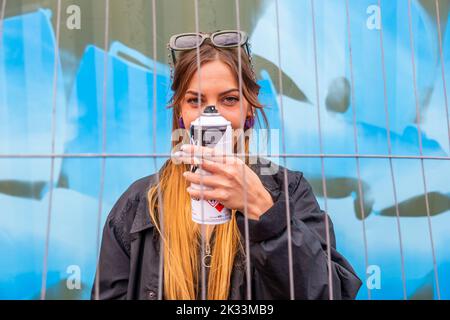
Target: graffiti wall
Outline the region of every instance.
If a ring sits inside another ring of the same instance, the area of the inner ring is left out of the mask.
[[[280,146],[285,145],[287,167],[303,172],[312,185],[320,205],[330,214],[336,234],[337,248],[351,263],[364,283],[357,299],[450,299],[450,142],[449,115],[450,47],[449,0],[241,0],[237,9],[234,1],[220,0],[177,0],[157,0],[153,11],[152,1],[140,0],[0,0],[0,299],[39,299],[44,289],[46,299],[88,299],[94,278],[100,230],[115,201],[133,181],[155,172],[168,158],[141,155],[170,153],[171,109],[166,108],[172,94],[166,44],[171,34],[196,31],[196,16],[201,32],[223,29],[237,29],[238,19],[241,29],[248,33],[258,82],[261,87],[260,102],[265,105],[271,129],[285,130],[284,141],[277,137]]]

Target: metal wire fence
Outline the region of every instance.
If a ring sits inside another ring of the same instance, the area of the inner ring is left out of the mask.
[[[393,161],[410,159],[420,161],[420,173],[423,186],[428,232],[433,264],[433,280],[437,295],[437,299],[441,299],[441,285],[438,270],[429,194],[429,187],[424,162],[430,160],[449,161],[449,155],[428,155],[423,152],[420,99],[417,86],[415,47],[411,12],[412,0],[401,0],[408,3],[408,24],[410,47],[410,65],[413,83],[418,135],[419,155],[405,155],[393,153],[391,134],[391,122],[389,110],[394,103],[390,98],[386,72],[384,35],[382,23],[379,32],[379,41],[382,77],[383,81],[383,94],[387,148],[387,154],[374,154],[360,153],[360,145],[357,121],[357,104],[355,92],[359,88],[354,78],[353,48],[354,42],[351,27],[350,0],[345,0],[347,48],[346,48],[351,90],[350,98],[353,132],[353,144],[354,152],[344,153],[328,153],[324,146],[321,100],[321,83],[319,65],[323,60],[319,59],[317,43],[318,32],[316,16],[316,1],[309,0],[312,34],[310,35],[313,52],[315,98],[312,104],[316,107],[319,148],[319,153],[288,153],[285,141],[290,138],[285,126],[286,113],[284,106],[283,66],[281,40],[283,35],[279,26],[280,17],[279,0],[273,0],[275,20],[277,27],[277,42],[270,45],[276,46],[279,91],[277,96],[280,114],[281,152],[269,156],[279,158],[284,167],[288,166],[287,159],[320,159],[320,165],[324,211],[328,213],[328,190],[326,174],[326,159],[349,159],[355,161],[357,182],[358,204],[362,217],[361,228],[363,234],[364,260],[366,270],[369,265],[369,250],[367,242],[366,215],[364,201],[363,182],[361,176],[361,159],[383,159],[389,162],[389,177],[393,195],[399,246],[399,254],[401,262],[401,275],[403,298],[407,299],[406,281],[402,222],[398,198],[398,183],[394,168]],[[48,260],[53,213],[53,196],[55,173],[55,159],[61,158],[100,159],[100,175],[97,217],[96,254],[100,251],[106,168],[106,159],[153,159],[153,170],[158,173],[157,159],[170,158],[170,154],[157,152],[157,123],[158,93],[154,85],[152,101],[147,101],[153,114],[153,145],[149,147],[148,153],[110,153],[107,149],[108,134],[107,130],[108,68],[109,63],[108,54],[110,43],[110,0],[104,0],[104,29],[103,42],[104,46],[102,96],[102,112],[101,133],[102,141],[100,153],[58,153],[55,148],[57,119],[56,114],[59,107],[57,102],[58,64],[61,55],[60,48],[60,31],[62,27],[62,0],[56,0],[56,15],[52,102],[51,153],[0,153],[0,159],[50,159],[49,191],[45,243],[42,273],[40,299],[46,299],[47,293]],[[450,134],[443,39],[441,32],[440,1],[434,0],[434,5],[437,22],[440,68],[443,86],[446,121],[448,132],[448,142],[450,147]],[[152,38],[144,41],[152,41],[154,67],[157,71],[158,24],[157,7],[159,2],[152,0],[151,5]],[[290,221],[292,207],[286,206],[287,229],[289,242],[288,251],[290,298],[294,300],[293,258],[292,254]],[[330,247],[330,235],[328,231],[326,236],[328,264],[329,298],[333,299],[332,273]],[[241,1],[228,2],[234,8],[236,30],[241,30]],[[0,50],[2,45],[2,24],[9,1],[2,0],[0,7]],[[199,0],[189,1],[194,8],[195,16],[195,31],[200,32]],[[245,238],[246,242],[245,249],[248,255],[250,250],[248,230],[248,219],[246,218]],[[283,187],[286,195],[286,203],[289,203],[288,195],[287,172],[285,171],[285,183]],[[246,299],[252,299],[252,289],[250,281],[246,289]],[[163,265],[162,247],[158,274],[162,275]],[[160,276],[158,298],[162,300],[162,277]],[[249,261],[246,266],[247,277],[251,278],[251,267]],[[324,214],[326,230],[329,230],[328,216]],[[99,297],[98,280],[95,284],[96,299]],[[157,83],[157,73],[153,71],[153,84]],[[379,0],[378,6],[383,14],[383,3]],[[202,265],[202,278],[205,279],[205,266]],[[368,300],[372,298],[371,290],[367,289]],[[202,298],[206,299],[204,284],[202,290]],[[242,79],[240,74],[239,86],[242,91]],[[201,248],[204,255],[204,241]],[[158,190],[160,200],[162,190]],[[447,177],[449,172],[443,172]]]

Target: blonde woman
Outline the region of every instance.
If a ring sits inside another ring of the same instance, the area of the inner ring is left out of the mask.
[[[91,298],[111,299],[245,299],[251,286],[251,299],[291,299],[291,288],[295,299],[329,299],[331,286],[334,299],[354,299],[362,283],[346,259],[336,251],[333,227],[329,219],[331,271],[328,267],[325,214],[320,208],[309,184],[301,172],[288,170],[278,165],[272,174],[263,174],[263,164],[260,158],[244,157],[236,157],[222,161],[210,158],[200,159],[202,168],[212,174],[201,178],[199,173],[188,172],[195,151],[207,153],[212,150],[204,147],[200,150],[186,144],[180,161],[167,160],[158,173],[136,180],[118,200],[111,211],[104,226],[100,257]],[[233,129],[249,130],[260,115],[268,126],[263,107],[258,101],[259,86],[256,82],[246,32],[227,30],[208,33],[172,35],[169,44],[174,68],[172,88],[173,130],[186,130],[205,107],[213,105],[224,118],[231,122]],[[201,192],[189,187],[191,183],[204,184],[203,198],[217,200],[231,210],[231,221],[209,227],[205,230],[191,219],[191,197],[201,198]],[[287,208],[291,214],[292,280],[290,281],[288,248]],[[202,257],[202,241],[209,250],[207,264]],[[248,224],[249,252],[245,250],[246,220]],[[250,262],[250,278],[247,277],[246,262]],[[179,141],[172,141],[172,149],[179,147]],[[239,66],[241,66],[241,92],[239,85]],[[248,139],[244,138],[245,151],[248,152]],[[275,163],[268,162],[271,169]]]

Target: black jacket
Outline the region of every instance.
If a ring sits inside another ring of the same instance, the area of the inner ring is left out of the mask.
[[[149,216],[146,196],[148,188],[156,182],[156,174],[137,180],[122,194],[110,212],[104,227],[99,262],[96,276],[99,282],[99,299],[157,299],[159,280],[159,235]],[[258,174],[263,184],[272,196],[274,204],[258,221],[249,219],[250,255],[252,299],[289,299],[288,239],[286,217],[286,198],[284,190],[284,167],[279,166],[275,174],[267,175],[261,171],[265,166],[258,160],[258,164],[250,164],[251,169]],[[301,172],[287,170],[292,242],[294,287],[295,299],[329,299],[329,280],[325,220],[325,213],[320,209],[311,187]],[[334,299],[354,299],[362,283],[347,260],[335,250],[336,245],[332,222],[329,218],[331,249],[331,271]],[[243,254],[238,254],[232,270],[229,299],[246,299],[246,264]],[[245,219],[243,213],[237,212],[237,222],[243,239],[245,232]],[[90,298],[95,299],[95,280]]]

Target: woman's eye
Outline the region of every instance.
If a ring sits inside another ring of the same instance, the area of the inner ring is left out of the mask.
[[[190,99],[189,99],[186,101],[190,104],[198,105],[199,103],[198,98],[192,98]]]
[[[229,105],[231,105],[237,102],[238,100],[239,102],[239,99],[235,97],[228,97],[224,99],[225,103]]]

